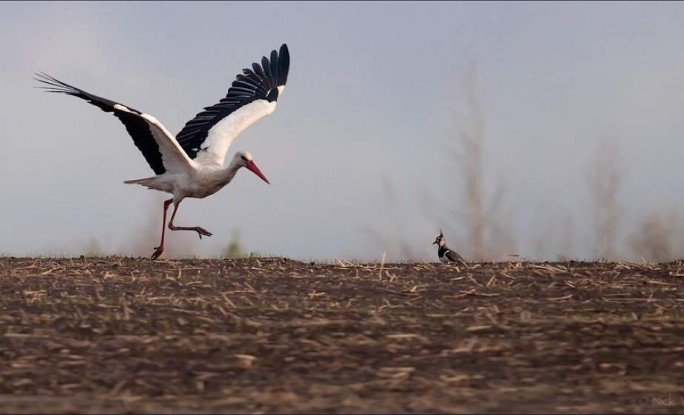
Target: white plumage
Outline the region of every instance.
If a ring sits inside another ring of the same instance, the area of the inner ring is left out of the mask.
[[[201,147],[202,152],[198,154],[196,161],[206,165],[215,164],[223,164],[227,151],[233,140],[247,128],[260,119],[274,112],[276,105],[276,101],[271,102],[260,100],[254,102],[247,106],[238,109],[217,123],[209,132]]]
[[[200,237],[213,235],[202,227],[179,227],[172,224],[180,203],[185,197],[204,198],[217,192],[232,180],[240,168],[245,167],[268,183],[266,178],[254,163],[252,154],[248,152],[237,152],[226,167],[223,162],[231,143],[244,130],[262,118],[274,112],[279,95],[283,91],[289,71],[289,51],[284,43],[278,52],[272,51],[269,59],[263,57],[260,65],[254,62],[251,69],[243,69],[243,73],[237,75],[226,96],[213,106],[207,107],[186,124],[184,128],[175,137],[154,117],[125,105],[94,95],[42,73],[37,74],[37,80],[47,85],[46,90],[71,95],[83,99],[105,111],[113,113],[125,125],[126,129],[156,175],[151,177],[124,181],[128,184],[137,184],[153,189],[173,194],[173,198],[164,201],[161,241],[152,256],[154,260],[164,252],[164,239],[168,206],[173,202],[174,208],[168,227],[172,230],[195,230]]]

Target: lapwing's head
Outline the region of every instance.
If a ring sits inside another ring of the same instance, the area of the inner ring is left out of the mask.
[[[271,184],[265,176],[256,165],[253,160],[253,157],[251,153],[247,151],[238,151],[234,156],[234,161],[240,168],[245,167],[251,171],[267,183]]]
[[[437,244],[440,246],[444,244],[445,243],[445,239],[441,229],[440,230],[440,234],[438,235],[433,243],[433,244]]]

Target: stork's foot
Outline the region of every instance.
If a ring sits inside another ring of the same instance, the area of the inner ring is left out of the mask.
[[[212,233],[201,227],[182,227],[174,226],[170,220],[169,226],[169,230],[170,229],[174,231],[193,231],[197,232],[200,239],[202,239],[202,236],[212,236]]]
[[[155,252],[152,254],[151,258],[152,260],[156,260],[164,251],[163,245],[155,248]]]
[[[199,238],[202,239],[202,236],[205,236],[209,237],[213,235],[212,233],[201,227],[197,227],[193,229],[198,233]]]

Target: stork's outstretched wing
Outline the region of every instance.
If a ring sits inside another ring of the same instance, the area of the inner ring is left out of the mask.
[[[278,52],[272,51],[269,58],[263,57],[260,63],[252,63],[252,69],[243,69],[243,74],[238,74],[228,91],[226,96],[213,106],[207,107],[186,124],[176,137],[178,142],[190,158],[202,164],[222,164],[228,149],[234,139],[248,127],[275,110],[277,100],[287,81],[290,59],[287,45],[283,44]]]
[[[167,171],[185,171],[192,166],[193,162],[183,150],[175,139],[161,123],[153,117],[125,105],[92,94],[58,80],[44,73],[36,73],[37,80],[48,86],[43,87],[46,91],[68,94],[82,99],[98,107],[104,111],[113,113],[123,123],[134,142],[156,174],[162,174]]]

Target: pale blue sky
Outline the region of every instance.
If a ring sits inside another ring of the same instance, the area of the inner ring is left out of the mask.
[[[450,246],[469,256],[461,217],[453,214],[460,206],[458,166],[444,151],[456,134],[457,112],[464,107],[463,78],[468,68],[476,67],[486,120],[487,181],[502,177],[506,186],[505,205],[517,243],[514,252],[528,258],[550,259],[558,252],[563,224],[570,217],[574,241],[566,254],[584,258],[592,256],[586,169],[599,139],[612,138],[621,152],[624,177],[621,199],[625,212],[621,228],[626,237],[647,212],[684,207],[682,156],[684,152],[684,3],[429,2],[1,2],[0,7],[0,49],[4,63],[0,68],[0,118],[5,146],[0,158],[2,199],[0,222],[0,254],[80,254],[89,240],[96,238],[107,253],[150,255],[158,241],[163,194],[121,182],[150,175],[151,171],[117,118],[73,97],[50,95],[34,88],[33,73],[41,70],[71,84],[154,115],[174,133],[203,108],[221,99],[237,73],[286,41],[293,57],[288,84],[275,113],[247,130],[228,151],[250,150],[272,186],[243,171],[222,192],[203,200],[185,199],[176,223],[203,226],[215,235],[200,242],[194,234],[172,233],[167,241],[170,254],[216,255],[228,242],[233,229],[239,229],[246,249],[296,258],[376,260],[385,252],[391,259],[407,259],[400,245],[415,259],[435,260],[433,241],[438,227],[443,226]],[[386,236],[384,243],[371,236],[368,227]],[[623,256],[636,255],[623,246]]]

